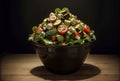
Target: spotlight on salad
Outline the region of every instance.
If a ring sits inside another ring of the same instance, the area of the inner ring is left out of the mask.
[[[95,33],[94,35],[94,30],[90,28],[90,26],[86,24],[82,21],[78,19],[75,15],[71,13],[69,9],[65,7],[66,8],[59,9],[61,8],[56,8],[54,12],[51,12],[47,18],[43,19],[43,21],[37,26],[33,26],[32,31],[33,31],[32,35],[31,33],[28,39],[30,41],[44,45],[71,45],[80,44],[84,44],[88,42],[92,42],[96,40]]]

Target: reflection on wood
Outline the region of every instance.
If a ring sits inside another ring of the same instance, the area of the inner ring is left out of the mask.
[[[113,55],[89,55],[83,66],[76,72],[71,74],[65,75],[60,75],[52,73],[46,70],[46,69],[41,62],[36,56],[35,54],[14,54],[10,55],[7,55],[3,57],[2,56],[1,64],[0,69],[1,67],[1,81],[46,81],[44,80],[53,81],[59,81],[63,80],[66,81],[70,80],[75,81],[120,81],[119,64],[118,57]]]

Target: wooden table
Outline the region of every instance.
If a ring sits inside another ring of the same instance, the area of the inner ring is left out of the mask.
[[[113,55],[89,55],[85,62],[85,63],[81,68],[80,70],[72,74],[66,75],[60,75],[51,73],[47,71],[41,62],[36,56],[35,54],[10,54],[2,57],[1,62],[1,67],[0,65],[1,73],[1,81],[46,81],[44,80],[51,81],[63,81],[61,80],[67,81],[71,80],[72,81],[120,81],[119,60],[118,62],[119,58],[117,56]]]

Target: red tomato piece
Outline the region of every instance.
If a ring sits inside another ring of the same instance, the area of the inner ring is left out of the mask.
[[[36,27],[34,30],[35,35],[36,34],[40,34],[38,33],[43,29],[40,27]]]
[[[80,39],[80,34],[78,32],[74,32],[75,37],[76,39]]]
[[[89,26],[88,25],[84,25],[83,30],[86,34],[90,34],[91,31]]]
[[[59,34],[63,35],[67,33],[68,29],[68,26],[64,24],[60,25],[59,25],[57,29],[59,33]]]
[[[53,42],[54,41],[56,40],[56,36],[54,34],[52,37]]]

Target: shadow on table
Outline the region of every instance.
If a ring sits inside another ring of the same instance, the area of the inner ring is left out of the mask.
[[[34,68],[30,71],[32,74],[41,78],[43,78],[47,80],[56,80],[54,81],[59,80],[80,80],[90,78],[95,76],[99,74],[101,71],[99,68],[93,65],[89,64],[83,64],[83,65],[77,72],[70,74],[64,75],[60,75],[52,73],[47,70],[46,69],[44,66],[39,66]]]

